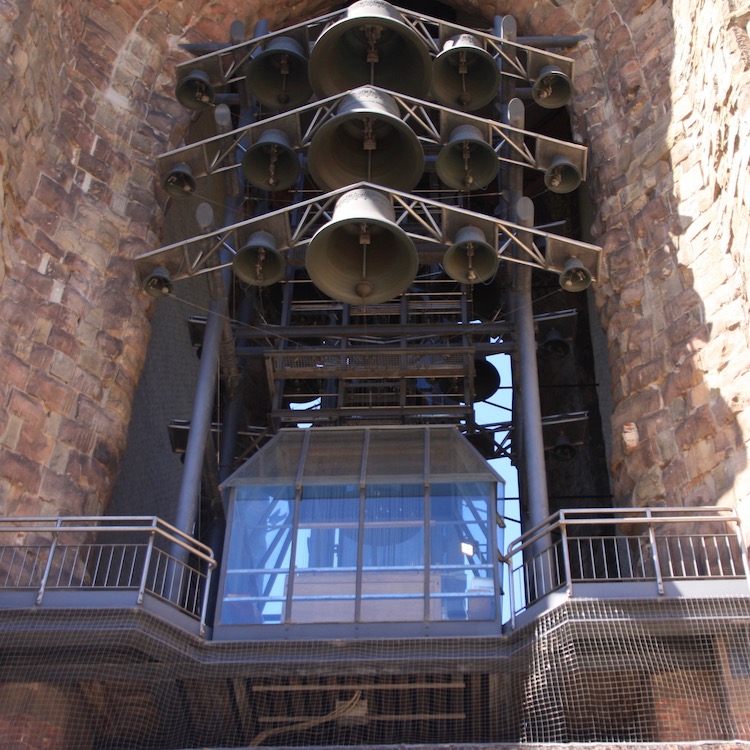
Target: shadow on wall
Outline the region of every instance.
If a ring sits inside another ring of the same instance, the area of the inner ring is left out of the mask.
[[[576,138],[590,148],[590,186],[597,214],[592,229],[593,239],[603,246],[605,273],[594,294],[608,342],[613,402],[613,444],[611,461],[616,505],[704,505],[737,503],[736,478],[747,469],[745,440],[735,414],[742,409],[741,386],[720,375],[725,364],[723,352],[732,350],[731,337],[742,334],[723,324],[720,331],[712,330],[711,317],[722,314],[720,295],[704,297],[725,280],[716,274],[716,284],[696,286],[692,261],[706,247],[701,263],[723,264],[724,249],[709,242],[710,227],[704,216],[686,216],[687,206],[696,205],[696,194],[687,194],[683,180],[678,194],[674,179],[698,160],[677,143],[676,133],[684,133],[671,108],[677,94],[670,88],[670,72],[674,63],[675,37],[671,6],[655,3],[638,3],[616,8],[612,2],[580,3],[567,10],[540,2],[498,8],[514,14],[527,34],[580,33],[588,38],[575,49],[577,94],[571,111]],[[735,318],[747,317],[739,304],[744,296],[739,274],[735,274],[737,305]],[[705,190],[712,181],[708,175],[693,191]],[[681,109],[693,111],[693,102],[680,102]],[[705,226],[696,230],[692,223],[700,218]]]

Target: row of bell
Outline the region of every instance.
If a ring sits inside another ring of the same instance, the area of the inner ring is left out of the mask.
[[[321,189],[334,190],[363,180],[395,190],[409,191],[417,185],[424,171],[425,159],[423,148],[415,132],[402,120],[395,100],[384,91],[364,85],[343,97],[334,116],[322,125],[312,138],[308,152],[308,165],[311,176]],[[435,167],[438,176],[445,185],[455,190],[470,191],[486,187],[497,175],[500,162],[494,147],[474,124],[463,123],[453,129],[437,158]],[[261,133],[257,140],[246,149],[242,159],[242,169],[247,182],[258,189],[274,192],[288,189],[296,184],[301,172],[300,160],[288,133],[278,128],[269,128]],[[579,168],[560,155],[547,168],[544,179],[549,191],[566,194],[576,189],[583,179]],[[172,196],[180,197],[195,191],[195,182],[188,164],[178,164],[165,177],[165,187]]]
[[[473,402],[486,401],[494,396],[500,386],[501,381],[500,374],[491,362],[481,357],[474,357]],[[283,384],[283,398],[286,405],[293,403],[308,403],[325,394],[325,379],[286,379]],[[465,401],[464,397],[463,378],[439,378],[434,381],[430,390],[419,388],[420,392],[427,397],[440,398],[449,403],[461,403]]]
[[[416,276],[419,264],[418,252],[411,238],[395,220],[395,212],[390,197],[374,189],[358,188],[342,194],[335,206],[332,219],[314,234],[307,246],[305,264],[310,278],[317,288],[333,299],[352,304],[379,304],[400,295],[408,289]],[[457,230],[452,243],[444,255],[442,265],[449,277],[463,284],[475,284],[490,281],[497,272],[499,265],[498,253],[481,228],[469,224]],[[282,280],[286,272],[286,264],[273,235],[265,231],[256,231],[233,257],[233,269],[238,278],[251,285],[266,286]],[[561,287],[569,291],[581,291],[591,284],[591,274],[579,259],[570,258],[560,276]]]
[[[500,86],[501,75],[497,60],[485,48],[478,37],[463,32],[445,41],[442,50],[433,60],[423,39],[404,19],[398,9],[383,0],[358,0],[347,9],[345,15],[325,29],[314,43],[308,56],[299,41],[291,36],[275,36],[249,60],[245,71],[246,83],[252,94],[262,105],[274,111],[298,107],[309,101],[313,93],[322,99],[367,84],[423,99],[432,94],[437,101],[447,106],[468,111],[478,110],[496,97]],[[546,108],[558,108],[567,104],[573,93],[571,81],[558,66],[550,64],[542,68],[532,85],[532,96],[539,105]],[[212,105],[217,97],[209,77],[203,70],[192,70],[179,81],[176,94],[180,102],[190,109],[199,110]]]
[[[355,188],[343,194],[336,203],[331,220],[320,228],[309,241],[305,261],[309,277],[318,289],[330,297],[345,303],[375,305],[398,296],[407,290],[417,274],[419,263],[418,250],[407,233],[396,221],[392,200],[386,193],[370,188]],[[455,231],[452,243],[443,256],[443,267],[448,276],[462,284],[476,284],[492,280],[499,268],[499,257],[492,238],[488,238],[482,228],[468,224]],[[286,272],[286,262],[271,232],[261,230],[252,233],[233,258],[233,271],[243,282],[256,286],[269,286],[282,280]],[[567,292],[584,291],[592,282],[592,273],[579,258],[569,257],[560,274],[560,284]],[[146,290],[155,297],[170,293],[170,281],[165,269],[156,269],[145,282]]]
[[[396,222],[392,202],[386,194],[371,189],[361,188],[344,193],[337,202],[331,220],[316,232],[310,240],[306,253],[305,264],[311,280],[316,287],[333,299],[352,304],[379,304],[395,297],[407,290],[416,276],[419,264],[418,252],[411,238]],[[486,281],[494,277],[499,265],[498,255],[480,228],[467,225],[457,231],[453,243],[444,255],[443,266],[447,274],[460,283],[473,284]],[[253,233],[233,257],[233,271],[240,279],[251,285],[265,286],[283,280],[286,270],[285,259],[277,248],[275,238],[268,232],[258,231]]]

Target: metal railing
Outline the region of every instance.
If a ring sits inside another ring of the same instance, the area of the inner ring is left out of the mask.
[[[0,589],[36,590],[36,605],[41,605],[47,592],[54,590],[132,590],[135,594],[135,602],[140,605],[148,594],[175,607],[180,611],[199,621],[201,633],[205,632],[206,607],[212,572],[216,563],[211,549],[157,517],[125,517],[21,517],[0,519]]]
[[[584,583],[653,582],[658,596],[666,594],[665,582],[739,579],[750,580],[747,555],[738,517],[732,509],[717,507],[692,508],[598,509],[562,510],[509,544],[505,561],[509,566],[509,585],[511,626],[515,625],[515,616],[552,592],[564,589],[568,596],[573,596],[575,585]]]
[[[563,510],[511,542],[501,562],[507,565],[511,628],[519,614],[553,592],[564,590],[569,597],[580,584],[651,583],[657,596],[668,594],[667,583],[681,581],[741,580],[750,585],[750,568],[737,514],[730,508],[702,507],[696,508],[601,509]],[[216,562],[211,549],[157,517],[87,517],[30,517],[0,518],[0,591],[34,591],[36,606],[41,605],[49,591],[133,591],[135,604],[142,604],[147,594],[166,603],[199,622],[200,632],[205,633],[209,589]]]

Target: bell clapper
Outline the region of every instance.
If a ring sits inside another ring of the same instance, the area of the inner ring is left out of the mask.
[[[543,78],[540,83],[538,89],[538,93],[539,99],[545,99],[551,97],[553,88],[553,77],[548,75]]]
[[[262,268],[265,257],[265,248],[260,247],[258,251],[257,261],[255,268],[255,276],[258,284],[262,286],[263,276],[263,270]]]
[[[461,79],[461,93],[458,98],[458,100],[461,106],[466,107],[470,104],[471,98],[467,90],[466,83],[466,79],[468,72],[468,64],[466,51],[462,50],[459,54],[458,72]]]
[[[268,184],[273,187],[277,183],[276,174],[276,164],[278,160],[278,147],[276,144],[272,144],[270,150]]]
[[[549,183],[550,187],[559,187],[562,182],[562,168],[557,167],[551,171],[549,178]]]
[[[360,28],[365,34],[368,45],[366,61],[370,66],[370,84],[374,84],[375,66],[379,61],[379,54],[377,48],[377,44],[383,32],[383,27],[376,25],[368,25]]]
[[[470,157],[471,149],[468,141],[462,141],[462,156],[464,164],[464,172],[463,185],[470,190],[474,180],[470,169]]]
[[[280,105],[286,105],[289,100],[289,96],[287,92],[287,87],[288,77],[290,73],[290,59],[288,54],[284,53],[279,57],[279,69],[282,79],[282,86],[277,98]]]
[[[374,135],[373,118],[364,118],[363,139],[363,150],[365,150],[367,154],[367,179],[368,181],[372,179],[372,154],[377,148],[377,143]]]
[[[466,246],[467,262],[467,278],[470,283],[474,282],[477,278],[477,274],[473,267],[474,247],[474,242],[468,242]]]
[[[371,242],[371,237],[367,223],[361,223],[360,228],[359,242],[362,252],[362,280],[356,284],[355,288],[356,294],[364,300],[372,294],[373,288],[372,283],[367,280],[367,249]]]

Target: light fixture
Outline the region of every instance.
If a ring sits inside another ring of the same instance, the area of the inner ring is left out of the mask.
[[[473,557],[475,553],[474,545],[471,541],[467,540],[461,540],[460,547],[461,553],[468,557]]]

